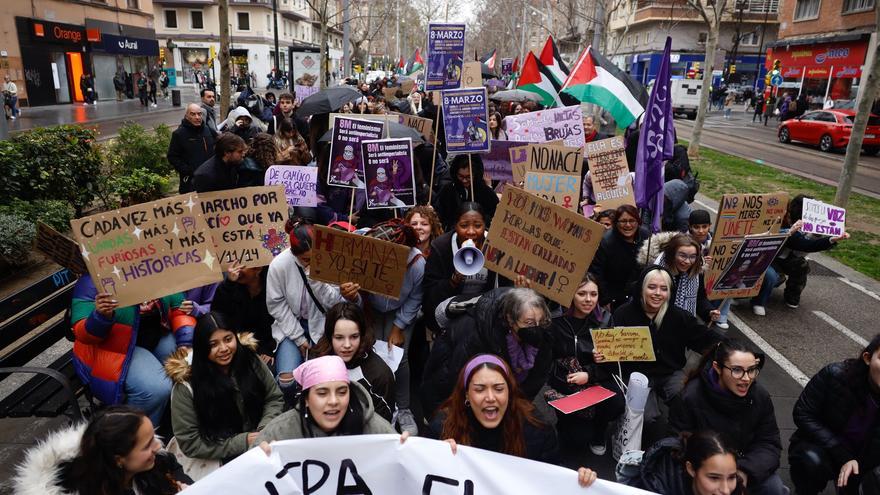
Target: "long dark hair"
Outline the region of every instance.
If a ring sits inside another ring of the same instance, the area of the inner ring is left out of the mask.
[[[116,456],[125,457],[136,447],[137,433],[143,423],[147,418],[143,411],[130,406],[117,405],[98,410],[90,420],[81,440],[79,454],[71,461],[62,465],[61,483],[65,489],[84,495],[115,495],[125,492],[125,471],[117,463]],[[145,493],[154,493],[160,495],[170,495],[178,492],[178,486],[170,476],[169,461],[160,453],[156,458],[156,463],[152,470],[134,475],[134,484],[140,488],[149,488]]]
[[[866,353],[871,358],[880,348],[880,333],[877,333],[871,340],[865,348],[859,353],[858,357],[845,360],[844,365],[846,379],[845,382],[849,388],[857,394],[867,394],[870,377],[869,366],[864,362],[863,357]]]
[[[682,435],[682,448],[677,454],[677,458],[681,461],[682,469],[686,479],[690,480],[691,478],[687,472],[686,465],[689,462],[696,473],[707,459],[717,455],[731,455],[736,461],[737,455],[737,451],[731,445],[727,439],[717,432],[705,430]],[[742,493],[738,480],[737,490],[733,492],[735,494]]]
[[[317,356],[333,355],[332,341],[336,323],[340,320],[348,320],[353,322],[357,325],[360,336],[360,341],[359,346],[353,358],[353,361],[359,361],[365,357],[373,347],[375,342],[375,338],[370,328],[367,324],[364,311],[361,307],[356,304],[349,302],[340,302],[329,309],[326,314],[325,319],[324,333],[316,345],[314,351]]]
[[[346,436],[363,434],[364,426],[364,410],[363,406],[360,402],[358,395],[356,382],[349,382],[349,405],[345,412],[342,420],[336,429],[330,435]],[[315,437],[314,429],[319,427],[312,416],[308,412],[306,401],[311,390],[311,388],[302,391],[298,398],[296,407],[299,413],[300,420],[304,434],[309,438]]]
[[[762,369],[766,361],[765,354],[746,341],[735,338],[728,338],[720,341],[704,353],[698,366],[688,374],[687,381],[694,379],[700,375],[704,370],[714,362],[723,365],[728,358],[735,352],[740,352],[752,354],[757,358],[759,362],[758,367]]]
[[[685,247],[695,247],[697,258],[690,268],[687,273],[688,277],[693,277],[699,275],[702,270],[703,264],[702,255],[702,246],[688,234],[679,233],[675,235],[667,242],[663,248],[663,262],[666,268],[672,271],[675,269],[675,262],[678,249]]]
[[[193,355],[190,380],[193,393],[193,402],[201,435],[212,441],[222,440],[245,431],[245,420],[253,427],[259,424],[262,417],[267,391],[257,375],[257,367],[262,365],[253,351],[240,343],[231,320],[221,313],[213,311],[199,318],[194,332],[193,345]],[[233,333],[236,343],[236,351],[229,366],[228,374],[223,372],[220,367],[208,358],[211,350],[210,339],[216,330],[226,330]],[[241,395],[244,405],[244,418],[240,413],[235,399],[236,387]]]

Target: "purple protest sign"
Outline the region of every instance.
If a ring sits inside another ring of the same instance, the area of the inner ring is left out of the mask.
[[[512,74],[513,70],[513,66],[514,58],[501,58],[501,75],[507,75]]]
[[[333,124],[333,132],[331,142],[331,162],[328,171],[327,185],[360,189],[365,187],[362,172],[361,141],[382,138],[384,127],[384,122],[348,118],[344,117],[337,117]]]
[[[295,99],[300,102],[302,102],[306,98],[319,91],[321,87],[314,86],[294,85]]]
[[[442,111],[447,149],[449,153],[484,153],[489,151],[490,146],[488,128],[487,105],[487,96],[486,87],[461,89],[442,91]]]
[[[513,172],[509,150],[513,147],[522,146],[521,142],[502,140],[492,140],[489,152],[481,156],[484,169],[484,173],[494,181],[507,182],[514,182]]]
[[[509,140],[522,142],[541,143],[563,139],[563,145],[570,147],[584,147],[585,139],[583,127],[583,115],[579,105],[570,106],[525,113],[517,115],[509,115],[503,119]]]
[[[288,206],[301,206],[314,207],[318,204],[316,188],[318,172],[317,167],[303,166],[295,166],[273,165],[266,170],[264,182],[266,186],[279,184],[284,186]]]
[[[811,233],[836,237],[841,236],[845,233],[845,227],[846,209],[811,199],[805,198],[803,202],[802,213],[803,225],[801,230],[805,233]]]
[[[408,138],[395,139],[369,140],[361,143],[363,162],[363,171],[367,184],[367,209],[374,209],[408,207],[415,206],[415,181],[413,167],[412,140]]]
[[[425,80],[425,91],[452,89],[460,87],[465,41],[465,24],[429,24],[427,44],[428,48],[427,65]]]

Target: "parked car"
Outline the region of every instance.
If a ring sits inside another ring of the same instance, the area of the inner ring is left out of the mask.
[[[778,126],[778,138],[781,143],[796,141],[818,146],[821,151],[829,152],[839,148],[845,148],[848,144],[855,115],[854,110],[844,109],[834,109],[830,110],[819,110],[807,112],[800,116],[783,122]],[[876,155],[880,149],[880,116],[870,114],[863,144],[863,151],[870,155]]]

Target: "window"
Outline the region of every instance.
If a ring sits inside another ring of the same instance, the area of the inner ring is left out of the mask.
[[[139,9],[139,1],[137,0],[127,0],[126,4],[129,9]]]
[[[273,28],[273,25],[271,17],[268,13],[266,16],[266,19],[267,31],[271,33]]]
[[[190,19],[191,29],[202,30],[204,29],[203,14],[202,10],[191,10],[190,13]]]
[[[708,39],[708,33],[706,32],[700,32],[698,35],[698,41],[697,39],[698,44],[706,44]]]
[[[741,44],[744,46],[757,46],[759,42],[760,37],[757,31],[751,33],[747,33],[741,37]]]
[[[837,122],[835,117],[833,114],[826,112],[819,112],[815,120],[824,122],[835,123]]]
[[[283,34],[285,37],[288,36],[289,29],[289,25],[288,21],[284,21],[283,24]]]
[[[797,0],[794,16],[794,21],[814,19],[818,17],[821,0]]]
[[[649,44],[649,32],[645,32],[644,35],[644,43],[645,45]]]
[[[844,0],[842,12],[845,14],[849,13],[866,11],[873,10],[875,5],[875,0]]]
[[[176,10],[164,10],[165,24],[165,28],[172,29],[177,29],[178,27],[177,19]]]
[[[237,12],[237,20],[238,30],[243,31],[250,31],[249,18],[249,12]]]

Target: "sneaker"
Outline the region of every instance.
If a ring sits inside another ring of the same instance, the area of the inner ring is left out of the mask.
[[[715,326],[721,329],[725,330],[729,329],[729,324],[726,322],[715,322]]]
[[[158,106],[156,105],[158,104],[154,103],[150,106],[154,108]]]
[[[755,315],[760,316],[766,316],[766,311],[764,306],[756,305],[752,306],[752,308]]]
[[[605,445],[604,442],[601,444],[597,444],[595,445],[591,443],[589,446],[591,453],[597,456],[604,456],[607,450]]]
[[[397,411],[397,423],[401,430],[409,432],[413,436],[417,436],[419,432],[418,427],[413,414],[410,409],[401,409]]]
[[[83,105],[84,106],[89,106],[89,103],[88,102],[84,102]]]
[[[11,121],[12,120],[14,120],[17,118],[14,116],[10,116]]]
[[[785,303],[787,307],[794,309],[796,309],[799,307],[799,303],[795,303],[786,301]]]

